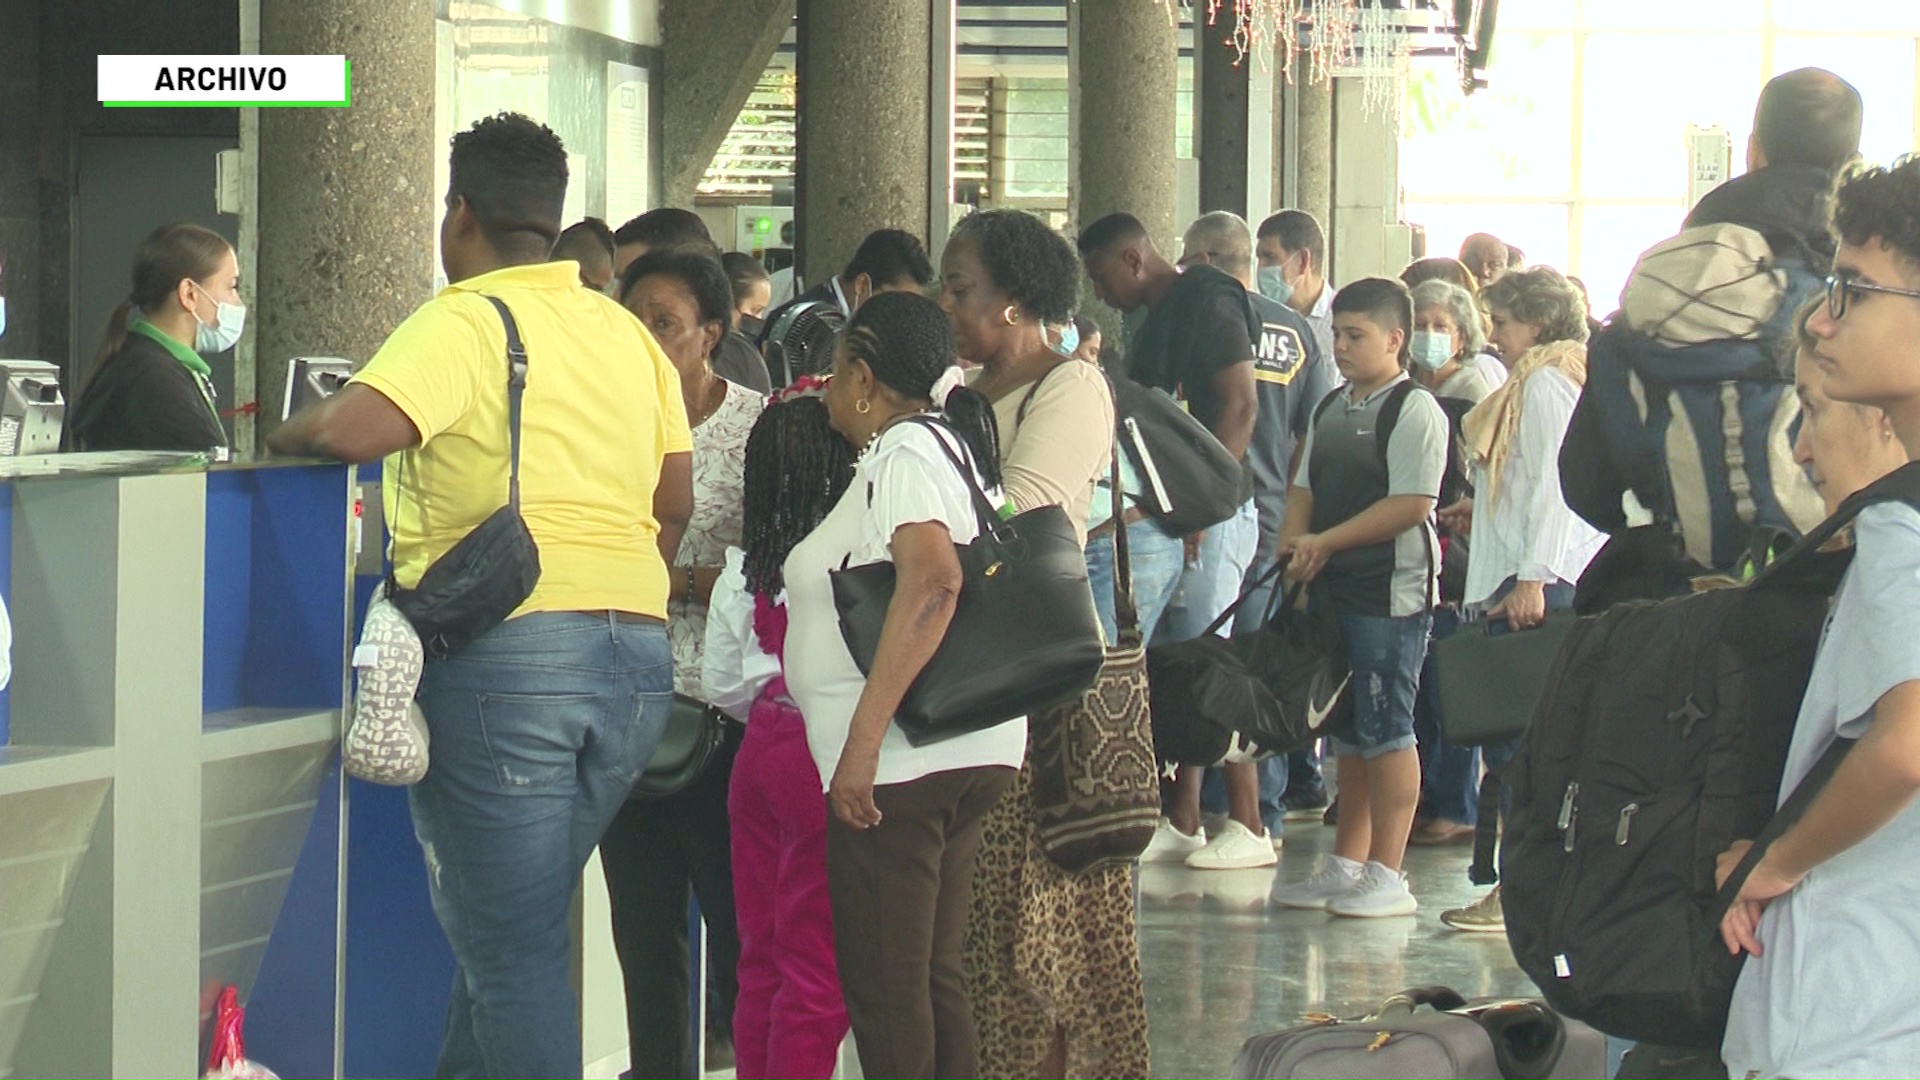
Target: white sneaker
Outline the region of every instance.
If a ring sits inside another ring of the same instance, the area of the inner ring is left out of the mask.
[[[1409,889],[1407,874],[1390,869],[1377,862],[1368,862],[1355,888],[1346,894],[1328,901],[1327,910],[1337,916],[1376,918],[1413,915],[1419,904]]]
[[[1188,835],[1179,831],[1168,818],[1161,817],[1153,838],[1140,857],[1141,863],[1162,862],[1184,862],[1190,855],[1206,847],[1206,839],[1200,835]]]
[[[1271,895],[1272,901],[1285,907],[1312,910],[1325,910],[1331,900],[1354,890],[1365,872],[1363,864],[1332,854],[1320,856],[1315,873],[1301,882],[1275,888]]]
[[[1275,865],[1277,859],[1271,839],[1264,832],[1257,835],[1240,822],[1229,820],[1205,847],[1190,854],[1186,860],[1188,868],[1206,870],[1234,870],[1266,867]]]

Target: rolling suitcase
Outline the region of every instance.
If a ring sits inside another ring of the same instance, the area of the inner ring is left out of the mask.
[[[1558,1016],[1537,1000],[1491,999],[1469,1002],[1448,988],[1436,987],[1408,991],[1386,1001],[1373,1016],[1352,1020],[1321,1016],[1302,1026],[1248,1039],[1230,1075],[1238,1080],[1349,1080],[1356,1077],[1389,1080],[1576,1080],[1606,1076],[1606,1037],[1583,1024]]]

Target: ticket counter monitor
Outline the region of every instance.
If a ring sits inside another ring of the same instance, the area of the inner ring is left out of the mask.
[[[300,357],[289,361],[289,369],[281,417],[283,421],[310,405],[334,395],[352,376],[352,365],[347,359],[329,357]]]

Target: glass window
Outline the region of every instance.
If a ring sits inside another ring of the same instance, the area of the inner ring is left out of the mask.
[[[1868,31],[1895,31],[1920,32],[1920,5],[1907,0],[1773,0],[1774,18],[1780,29],[1802,28],[1826,31],[1850,29]]]
[[[1676,233],[1681,226],[1685,214],[1676,206],[1618,205],[1586,204],[1580,212],[1580,254],[1571,269],[1588,287],[1596,317],[1604,319],[1618,307],[1620,293],[1639,255],[1646,249]]]
[[[1410,83],[1408,107],[1403,111],[1402,168],[1408,190],[1419,194],[1564,196],[1571,188],[1573,38],[1568,34],[1502,33],[1496,46],[1489,88],[1463,97],[1450,65],[1421,65]]]
[[[1496,35],[1508,29],[1569,29],[1574,25],[1576,10],[1575,0],[1527,0],[1520,3],[1504,3],[1499,6],[1496,22]]]
[[[1758,29],[1764,22],[1763,0],[1597,0],[1587,0],[1584,6],[1584,21],[1589,28],[1643,30],[1651,28],[1670,29],[1708,29],[1727,32]],[[1503,4],[1500,15],[1503,20],[1507,13]]]
[[[1569,237],[1569,206],[1565,203],[1541,203],[1453,202],[1439,201],[1409,201],[1404,210],[1405,221],[1425,227],[1428,255],[1436,257],[1455,257],[1465,237],[1477,232],[1489,232],[1521,248],[1528,263],[1566,267]]]
[[[1726,127],[1737,150],[1744,151],[1758,88],[1762,84],[1761,43],[1759,34],[1694,35],[1608,34],[1591,34],[1585,46],[1581,183],[1583,195],[1666,198],[1683,207],[1688,187],[1685,131],[1689,124]],[[1658,78],[1636,77],[1640,72],[1658,72]]]
[[[1915,61],[1916,43],[1913,37],[1780,37],[1775,44],[1774,74],[1809,66],[1825,68],[1848,80],[1863,96],[1862,155],[1870,162],[1886,163],[1916,148],[1915,107],[1916,83]]]

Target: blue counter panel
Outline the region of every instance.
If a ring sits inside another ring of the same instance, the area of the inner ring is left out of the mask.
[[[203,706],[209,714],[243,707],[334,708],[340,704],[344,660],[339,649],[345,634],[345,479],[337,467],[216,472],[208,474]]]
[[[454,960],[430,904],[423,856],[412,830],[406,790],[349,780],[348,855],[345,1056],[343,1076],[354,1078],[400,1078],[434,1076],[454,974]]]
[[[335,969],[339,946],[336,900],[339,881],[339,770],[337,757],[320,787],[313,825],[305,842],[248,1001],[245,1032],[249,1054],[285,1077],[326,1077],[334,1075]]]

